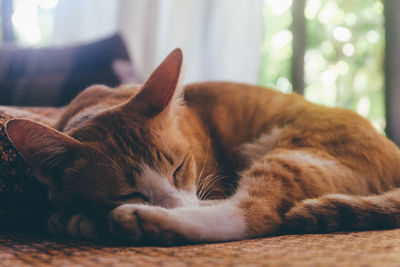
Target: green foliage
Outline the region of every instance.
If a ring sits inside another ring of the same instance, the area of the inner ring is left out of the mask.
[[[274,0],[266,1],[263,12],[264,22],[264,40],[262,48],[262,54],[259,80],[260,84],[272,87],[279,87],[282,91],[291,92],[292,87],[290,83],[290,67],[292,52],[291,41],[292,37],[291,33],[288,29],[292,22],[292,15],[287,10],[283,12],[279,10],[273,10]]]
[[[329,106],[337,106],[352,109],[371,120],[375,127],[383,131],[385,125],[383,79],[384,33],[383,3],[378,0],[354,0],[350,1],[338,0],[308,0],[305,9],[305,15],[307,23],[307,49],[305,57],[305,78],[306,86],[304,94],[307,99],[317,103]],[[286,31],[291,24],[277,23],[282,21],[282,17],[290,16],[290,8],[282,14],[273,14],[270,1],[266,1],[264,15],[266,32],[264,42],[263,58],[260,70],[260,83],[266,85],[280,86],[277,82],[282,76],[290,80],[289,68],[291,63],[291,58],[286,55],[280,56],[281,51],[274,49],[271,36],[268,32],[275,26],[274,31]],[[274,73],[268,69],[280,66]]]

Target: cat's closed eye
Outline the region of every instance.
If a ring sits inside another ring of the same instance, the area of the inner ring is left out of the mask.
[[[126,201],[131,201],[135,200],[138,201],[149,202],[149,199],[143,194],[139,192],[133,192],[128,194],[115,197],[116,199],[117,200],[125,202]]]
[[[179,185],[178,184],[177,177],[177,175],[182,168],[183,165],[185,160],[183,160],[175,170],[173,174],[173,177],[175,186]]]

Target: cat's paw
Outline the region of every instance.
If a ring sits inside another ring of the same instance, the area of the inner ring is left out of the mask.
[[[179,223],[176,217],[167,209],[151,206],[130,204],[126,204],[115,209],[110,215],[110,228],[111,234],[118,238],[137,244],[152,244],[171,245],[184,242],[184,238],[179,232]]]
[[[79,213],[72,215],[72,216],[67,214],[62,211],[58,211],[51,216],[48,221],[48,228],[51,234],[59,237],[62,236],[67,236],[80,239],[84,238],[85,239],[98,239],[99,236],[97,226],[89,219],[85,216]]]
[[[346,230],[350,230],[355,220],[354,218],[362,218],[362,214],[358,213],[360,202],[359,197],[340,194],[330,194],[318,198],[305,200],[296,205],[285,214],[284,225],[288,233],[320,233]]]
[[[312,203],[313,199],[307,202],[303,202],[289,210],[284,216],[283,224],[282,224],[281,229],[282,233],[291,234],[312,233],[315,229],[318,224],[318,218],[312,213],[313,209],[314,203]]]
[[[79,213],[78,214],[74,214],[70,219],[67,226],[67,231],[69,236],[76,238],[81,238],[90,239],[94,240],[99,238],[98,230],[96,224],[94,223],[89,219],[85,216]]]
[[[49,232],[54,236],[60,237],[68,235],[67,234],[67,222],[69,217],[65,212],[61,211],[57,211],[49,217],[47,224]]]

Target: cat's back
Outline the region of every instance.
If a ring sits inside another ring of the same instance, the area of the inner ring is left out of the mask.
[[[307,101],[301,96],[295,93],[286,95],[274,90],[263,87],[239,83],[227,82],[207,82],[191,84],[186,86],[184,95],[185,103],[197,113],[201,118],[211,129],[215,129],[215,133],[223,140],[231,146],[235,146],[241,143],[250,141],[258,136],[262,133],[280,125],[285,125],[293,121],[298,113],[306,110]]]
[[[212,137],[220,147],[221,151],[229,157],[235,157],[235,152],[247,144],[256,144],[260,140],[268,140],[265,152],[274,149],[300,149],[324,151],[352,169],[361,170],[366,174],[377,173],[381,177],[389,177],[395,179],[398,175],[399,169],[392,166],[400,166],[400,151],[391,141],[377,131],[368,121],[352,111],[340,108],[330,108],[308,102],[301,96],[297,94],[285,94],[262,87],[235,83],[214,82],[210,83],[193,84],[185,88],[185,99],[189,107],[193,108],[210,130]]]
[[[299,144],[305,146],[314,146],[311,141],[316,140],[321,143],[326,136],[335,132],[343,138],[350,136],[357,138],[369,136],[368,141],[375,138],[387,140],[374,129],[368,121],[352,111],[341,108],[331,108],[311,103],[296,93],[284,94],[268,88],[238,83],[224,82],[210,82],[187,85],[185,89],[185,101],[189,107],[196,111],[203,120],[217,130],[224,140],[235,139],[240,143],[249,141],[277,128],[281,130],[282,135],[295,136],[302,136],[301,140],[311,139],[307,143]]]

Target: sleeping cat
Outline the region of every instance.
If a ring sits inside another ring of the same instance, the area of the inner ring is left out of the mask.
[[[104,86],[95,85],[85,90],[68,105],[54,129],[39,123],[22,119],[10,120],[6,126],[7,134],[18,151],[36,170],[36,177],[49,187],[52,201],[61,210],[49,219],[49,229],[55,234],[67,233],[72,236],[95,238],[109,231],[112,236],[134,243],[173,244],[185,242],[212,242],[244,239],[272,235],[279,233],[321,232],[343,230],[360,230],[396,227],[400,224],[400,174],[400,151],[394,144],[375,130],[370,123],[353,112],[338,108],[329,108],[309,103],[297,94],[286,95],[261,87],[235,83],[215,82],[179,86],[182,58],[182,50],[176,49],[168,55],[143,85],[120,87],[114,90]]]

